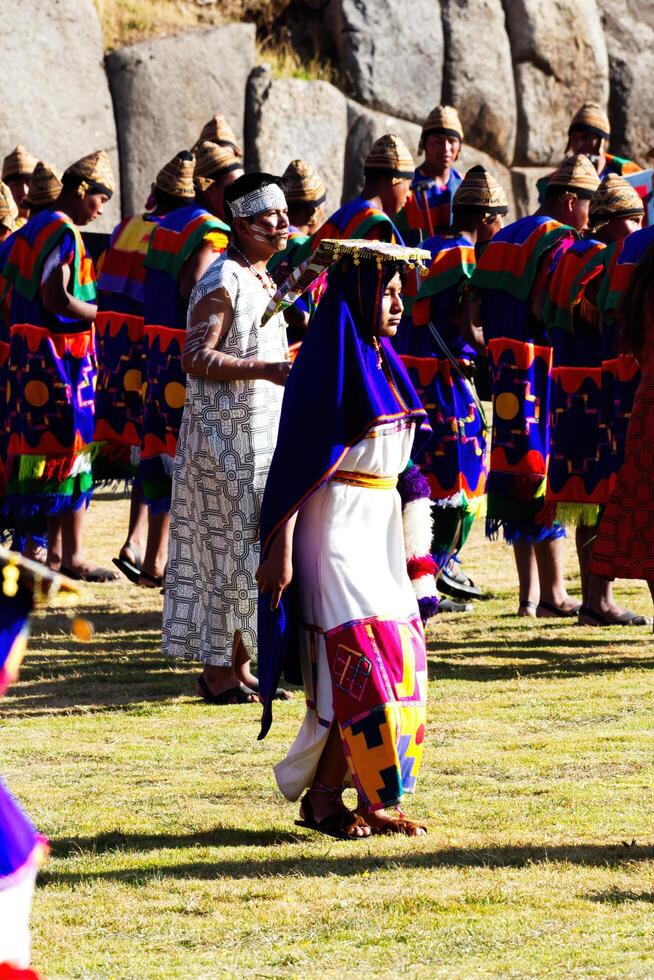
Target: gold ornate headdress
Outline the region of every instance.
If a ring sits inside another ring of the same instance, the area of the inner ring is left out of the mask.
[[[363,239],[323,239],[313,254],[296,268],[279,288],[268,304],[261,320],[262,326],[275,314],[283,311],[294,304],[326,270],[344,256],[350,256],[356,266],[363,261],[375,261],[379,268],[385,262],[404,263],[410,268],[420,267],[427,275],[427,269],[424,263],[430,261],[431,253],[425,249]]]

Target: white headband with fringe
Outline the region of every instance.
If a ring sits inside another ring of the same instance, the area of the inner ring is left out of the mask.
[[[287,203],[283,191],[279,185],[271,183],[244,195],[229,203],[229,207],[234,217],[249,218],[268,211],[286,209]]]

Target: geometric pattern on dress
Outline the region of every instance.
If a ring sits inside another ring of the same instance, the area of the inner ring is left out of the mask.
[[[420,764],[425,728],[426,694],[426,650],[421,620],[417,616],[405,621],[372,618],[351,622],[326,633],[326,648],[332,683],[334,714],[338,723],[345,753],[355,786],[369,807],[377,809],[398,803],[403,793],[413,791]]]
[[[231,664],[233,636],[239,632],[250,655],[256,658],[258,588],[254,577],[259,563],[259,516],[261,500],[276,441],[284,388],[262,381],[217,382],[189,374],[186,383],[186,397],[173,468],[172,507],[164,605],[162,647],[164,655],[223,666]],[[278,316],[259,329],[259,321],[269,297],[252,272],[224,255],[217,259],[194,289],[189,306],[189,321],[196,302],[220,286],[228,291],[234,312],[231,327],[217,348],[230,356],[271,361],[284,361],[287,352],[285,331]]]

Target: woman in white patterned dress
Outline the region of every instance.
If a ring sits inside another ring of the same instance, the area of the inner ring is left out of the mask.
[[[162,646],[164,655],[199,661],[205,666],[199,680],[200,695],[211,703],[237,703],[255,699],[256,682],[247,666],[256,647],[257,588],[255,574],[259,560],[258,531],[260,502],[276,441],[284,384],[290,369],[283,316],[277,315],[260,328],[261,316],[276,287],[265,271],[269,258],[287,245],[288,230],[286,204],[279,180],[268,175],[251,173],[236,180],[225,192],[226,210],[231,218],[233,242],[224,254],[216,260],[195,288],[190,300],[183,364],[187,377],[186,400],[174,466],[169,553],[165,582]]]

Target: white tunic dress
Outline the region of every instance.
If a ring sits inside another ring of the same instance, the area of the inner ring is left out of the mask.
[[[308,499],[299,512],[294,535],[294,577],[299,590],[302,671],[307,704],[305,719],[287,756],[274,768],[278,785],[288,800],[296,800],[312,781],[335,714],[333,676],[328,663],[326,633],[346,624],[369,620],[410,623],[418,617],[417,599],[407,573],[400,498],[395,486],[384,489],[353,486],[332,478]],[[409,461],[415,427],[404,421],[380,425],[347,453],[339,470],[380,477],[401,474]],[[426,677],[420,677],[418,701],[424,705]]]
[[[259,515],[261,499],[276,442],[284,388],[265,381],[215,381],[191,375],[187,377],[186,400],[173,470],[172,504],[168,562],[166,570],[162,644],[163,654],[220,666],[231,665],[233,637],[238,631],[250,656],[256,656],[257,588],[254,576],[259,563]],[[258,326],[270,297],[251,270],[242,266],[224,253],[210,268],[193,291],[189,305],[189,321],[196,302],[220,287],[228,292],[234,312],[231,327],[216,348],[233,357],[279,362],[285,360],[288,352],[283,317],[275,316],[263,327]]]

